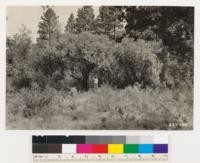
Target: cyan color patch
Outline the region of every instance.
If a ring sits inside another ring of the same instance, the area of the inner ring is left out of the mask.
[[[138,153],[154,153],[153,150],[153,144],[139,144],[138,147]]]

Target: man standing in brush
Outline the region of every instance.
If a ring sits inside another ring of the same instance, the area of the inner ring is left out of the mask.
[[[94,87],[95,89],[98,88],[98,77],[96,75],[94,78]]]

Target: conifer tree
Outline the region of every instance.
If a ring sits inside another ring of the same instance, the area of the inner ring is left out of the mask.
[[[77,33],[80,33],[84,31],[92,31],[94,28],[94,17],[95,19],[94,11],[92,7],[93,6],[84,6],[78,10],[76,21],[76,26],[75,26]]]
[[[65,32],[67,32],[74,33],[75,31],[75,21],[76,23],[74,16],[72,12],[70,16],[68,19],[67,25],[65,27]]]
[[[39,38],[37,39],[37,43],[41,45],[47,45],[52,46],[53,42],[56,41],[57,41],[59,34],[59,26],[58,17],[52,7],[45,7],[45,11],[41,17],[41,22],[40,20],[38,27],[39,25],[38,35],[39,33]]]
[[[121,13],[122,15],[121,7],[111,6],[101,6],[99,9],[99,15],[97,17],[95,25],[95,29],[96,33],[100,34],[104,34],[108,36],[108,37],[112,39],[116,39],[117,37],[121,37],[121,36],[123,33],[123,23],[120,19]]]

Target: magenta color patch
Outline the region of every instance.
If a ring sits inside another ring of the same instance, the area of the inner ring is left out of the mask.
[[[77,153],[93,153],[93,149],[91,144],[77,144]]]

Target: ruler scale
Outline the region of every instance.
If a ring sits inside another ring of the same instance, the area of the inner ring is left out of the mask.
[[[114,161],[118,161],[120,163],[136,162],[145,163],[149,162],[154,163],[158,162],[167,163],[168,161],[168,136],[164,135],[158,136],[151,136],[147,135],[139,136],[62,136],[49,135],[45,136],[32,136],[32,159],[33,163],[66,163],[71,162],[78,163],[86,161],[92,162],[97,161],[97,162],[102,161],[105,163],[110,163]]]

